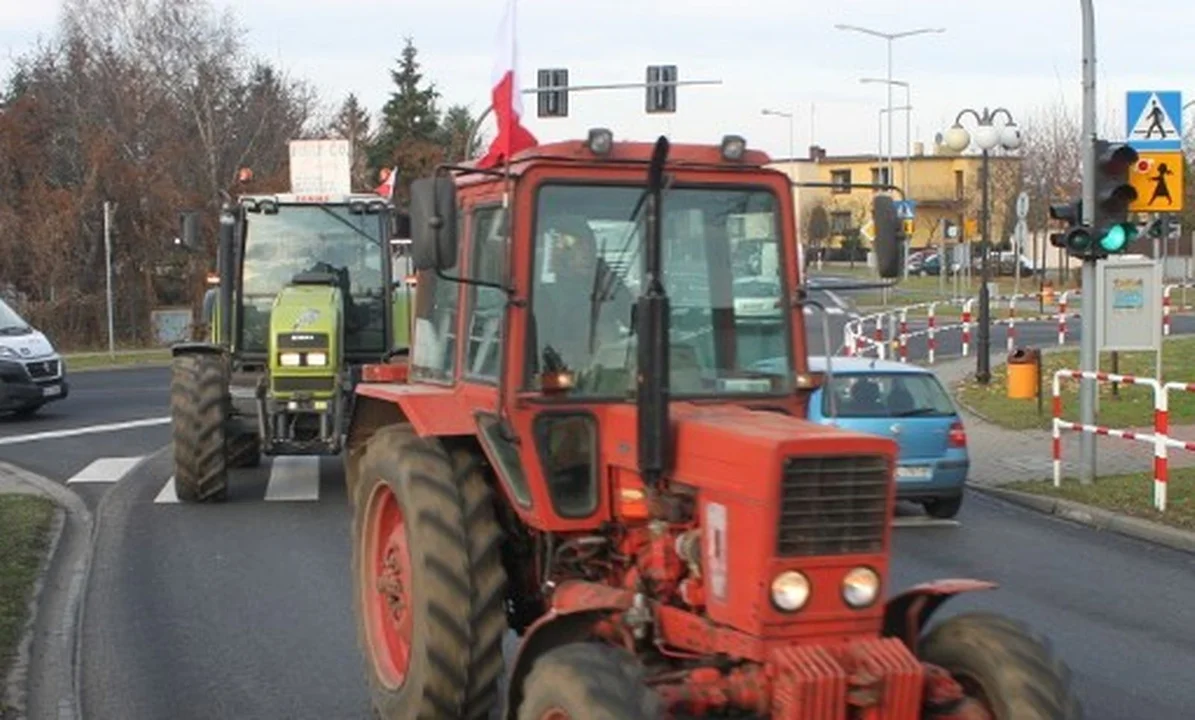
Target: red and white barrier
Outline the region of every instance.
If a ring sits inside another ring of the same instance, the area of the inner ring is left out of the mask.
[[[964,302],[962,313],[962,357],[969,357],[971,333],[971,318],[974,299],[969,299]]]

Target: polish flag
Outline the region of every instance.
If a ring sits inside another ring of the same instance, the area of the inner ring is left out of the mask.
[[[478,161],[478,167],[489,168],[503,162],[508,162],[513,155],[527,148],[536,146],[539,142],[521,123],[522,110],[521,95],[518,84],[515,21],[517,0],[508,0],[499,33],[496,60],[493,71],[492,105],[499,130],[485,156]]]
[[[397,165],[388,172],[383,182],[374,189],[375,193],[389,200],[393,198],[394,188],[398,171]]]

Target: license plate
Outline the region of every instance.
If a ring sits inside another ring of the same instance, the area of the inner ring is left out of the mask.
[[[43,386],[43,397],[57,396],[61,394],[61,387],[57,385],[53,385],[49,386]]]
[[[929,466],[898,466],[896,472],[897,477],[901,479],[909,479],[924,480],[929,479],[932,475],[932,468]]]

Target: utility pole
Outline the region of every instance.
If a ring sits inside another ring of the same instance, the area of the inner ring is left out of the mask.
[[[1080,0],[1082,15],[1082,120],[1081,130],[1082,153],[1082,223],[1089,227],[1094,221],[1096,166],[1095,146],[1096,110],[1096,74],[1095,25],[1093,0]],[[1097,259],[1083,259],[1081,274],[1082,299],[1081,308],[1080,369],[1084,371],[1096,372],[1098,364],[1098,350],[1096,338],[1097,311],[1099,299],[1096,295]],[[1096,438],[1094,433],[1080,433],[1080,483],[1091,484],[1096,476]],[[1087,379],[1080,379],[1080,423],[1095,426],[1096,381]]]
[[[111,215],[112,209],[110,201],[104,201],[103,208],[103,228],[105,248],[106,272],[106,286],[107,318],[109,357],[115,357],[114,328],[114,302],[112,284],[112,256],[111,233]]]

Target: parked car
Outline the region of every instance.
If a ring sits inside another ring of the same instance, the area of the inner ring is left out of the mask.
[[[22,416],[34,414],[46,403],[67,398],[69,388],[62,359],[46,336],[34,328],[0,298],[0,412],[10,412]]]
[[[954,402],[934,373],[926,368],[897,362],[862,358],[834,357],[832,384],[822,383],[811,396],[809,414],[811,421],[894,438],[900,447],[896,475],[898,499],[920,503],[929,515],[936,518],[952,518],[959,512],[970,463],[965,428]],[[810,371],[825,373],[825,357],[810,357]]]

